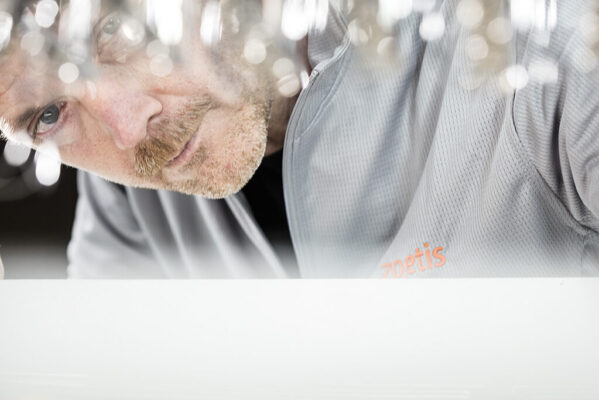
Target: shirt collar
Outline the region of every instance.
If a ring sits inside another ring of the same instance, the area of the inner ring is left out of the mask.
[[[317,69],[319,65],[323,64],[336,56],[338,52],[342,51],[349,39],[347,35],[347,24],[343,14],[332,5],[330,5],[327,20],[326,26],[323,30],[316,27],[311,28],[308,34],[308,57],[310,65],[312,69]]]

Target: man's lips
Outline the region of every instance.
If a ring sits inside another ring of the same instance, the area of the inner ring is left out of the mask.
[[[154,176],[162,170],[169,171],[191,161],[196,153],[201,150],[201,126],[207,112],[214,107],[214,103],[207,97],[200,97],[190,101],[178,112],[152,121],[149,137],[137,146],[134,157],[135,172],[138,176],[148,178]]]
[[[181,151],[177,154],[165,164],[164,169],[175,169],[185,164],[191,160],[193,156],[197,151],[200,146],[201,142],[200,137],[200,132],[206,113],[213,107],[213,103],[206,103],[204,109],[202,110],[196,132],[192,135],[185,145],[181,149]]]
[[[183,147],[180,152],[165,165],[165,168],[171,169],[172,168],[177,168],[182,165],[186,164],[192,158],[194,153],[198,150],[200,143],[199,132],[196,132]]]

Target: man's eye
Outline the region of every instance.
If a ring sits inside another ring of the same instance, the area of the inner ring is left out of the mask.
[[[119,16],[117,15],[112,15],[110,16],[109,16],[107,21],[105,21],[101,29],[103,33],[110,35],[111,35],[117,32],[121,25],[121,20]]]
[[[122,24],[122,19],[119,13],[112,13],[107,16],[101,21],[99,29],[97,35],[97,41],[99,46],[100,46],[111,40],[112,36],[118,32]]]
[[[45,133],[51,130],[58,121],[60,116],[61,108],[59,105],[51,105],[42,111],[42,112],[38,119],[34,132],[36,135]]]
[[[119,12],[115,12],[104,17],[100,22],[96,31],[96,38],[98,59],[102,62],[112,62],[116,61],[122,63],[126,62],[128,56],[139,48],[145,37],[145,28],[140,22],[133,18]]]

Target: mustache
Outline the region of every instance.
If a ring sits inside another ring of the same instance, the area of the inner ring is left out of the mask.
[[[148,138],[138,145],[135,152],[135,168],[136,174],[140,177],[148,178],[155,175],[172,159],[180,153],[185,145],[198,130],[206,112],[216,105],[214,100],[207,96],[195,98],[191,100],[172,116],[165,117],[156,122]]]

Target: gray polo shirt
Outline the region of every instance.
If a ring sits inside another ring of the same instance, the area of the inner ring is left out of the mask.
[[[427,43],[418,36],[422,14],[415,13],[398,23],[396,37],[401,56],[394,66],[383,66],[348,41],[345,16],[331,11],[326,31],[309,33],[309,58],[314,70],[294,109],[287,129],[283,157],[284,194],[291,236],[301,277],[376,277],[399,278],[533,276],[583,276],[599,274],[599,100],[599,69],[586,72],[579,56],[587,54],[578,19],[587,12],[584,0],[558,1],[558,22],[547,45],[533,30],[518,33],[510,46],[509,63],[529,68],[539,61],[557,64],[558,80],[547,84],[531,78],[524,88],[506,94],[493,79],[472,90],[461,83],[474,69],[464,50],[468,33],[455,19],[456,1],[445,0],[439,8],[447,24],[442,38]],[[90,174],[80,174],[80,200],[69,252],[71,277],[288,277],[284,260],[279,260],[255,221],[242,193],[218,201],[168,192],[118,187]]]

